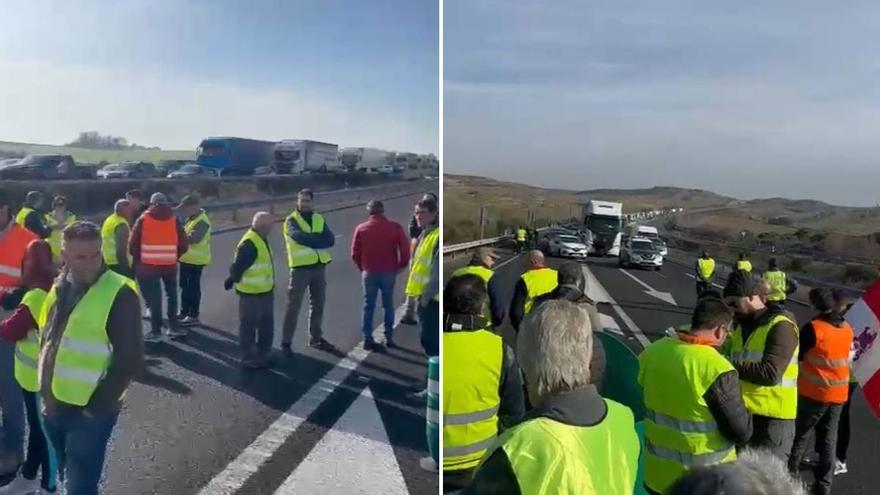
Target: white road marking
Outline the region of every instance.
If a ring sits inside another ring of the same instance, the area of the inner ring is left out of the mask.
[[[367,386],[346,412],[321,439],[308,455],[289,476],[274,495],[289,495],[301,493],[320,493],[324,495],[346,495],[354,492],[365,495],[404,495],[409,492],[369,386]]]
[[[502,267],[512,262],[522,256],[522,252],[504,261],[493,266],[493,270],[496,271],[500,269]]]
[[[638,326],[615,300],[610,295],[607,291],[599,282],[587,265],[581,265],[587,280],[587,294],[593,301],[609,303],[612,306],[626,326],[632,331],[637,340],[641,343],[644,348],[650,344],[649,340]]]
[[[280,416],[221,472],[199,491],[199,495],[234,495],[246,482],[304,422],[307,417],[322,403],[326,400],[332,391],[348,378],[369,353],[360,346],[356,346],[321,379],[317,382]],[[403,304],[396,310],[395,321],[399,321],[407,305]],[[374,333],[381,331],[384,327],[380,325],[374,329]]]
[[[618,270],[639,284],[646,289],[645,291],[648,295],[674,306],[678,306],[674,298],[671,293],[667,292],[658,291],[634,275],[621,268]]]
[[[690,278],[696,280],[696,276],[695,275],[690,273],[686,273],[685,275]],[[712,285],[713,286],[717,288],[722,289],[725,287],[723,286],[713,282]]]

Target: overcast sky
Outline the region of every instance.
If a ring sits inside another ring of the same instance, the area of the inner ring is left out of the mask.
[[[303,138],[328,141],[347,146],[375,146],[399,151],[438,152],[438,8],[436,0],[383,0],[219,1],[185,0],[69,1],[3,0],[0,17],[0,140],[60,144],[73,140],[79,131],[90,130],[122,136],[132,142],[172,149],[194,149],[204,136],[227,135],[262,139]]]
[[[880,3],[872,1],[832,2],[815,0],[718,2],[534,0],[445,0],[444,166],[447,172],[476,174],[544,186],[569,188],[677,186],[702,188],[746,199],[773,196],[812,198],[845,205],[873,205],[880,202]]]

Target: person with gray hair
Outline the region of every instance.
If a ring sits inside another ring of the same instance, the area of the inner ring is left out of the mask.
[[[17,214],[15,219],[17,224],[29,230],[41,238],[46,240],[51,234],[52,230],[43,222],[44,217],[39,211],[42,206],[43,200],[43,194],[39,191],[29,191],[26,195],[24,204]]]
[[[633,414],[629,408],[610,399],[603,399],[594,385],[590,384],[589,364],[591,352],[592,330],[589,315],[575,303],[562,300],[545,302],[527,316],[517,337],[516,358],[522,370],[529,396],[535,408],[520,418],[519,422],[501,434],[489,448],[471,484],[461,493],[468,494],[524,494],[547,493],[547,487],[554,487],[554,493],[575,495],[579,494],[630,495],[635,488],[640,447]]]
[[[244,234],[238,244],[234,260],[229,270],[230,276],[224,281],[224,289],[229,290],[234,287],[239,299],[239,342],[242,354],[242,366],[253,369],[268,367],[271,363],[271,349],[274,336],[274,292],[275,284],[274,259],[269,238],[275,220],[270,213],[262,211],[254,215],[251,226]]]
[[[365,350],[382,350],[382,346],[373,339],[373,322],[377,297],[381,292],[384,318],[385,345],[389,348],[397,347],[393,339],[395,309],[393,298],[397,274],[408,266],[410,255],[406,235],[401,225],[387,218],[384,214],[384,204],[378,200],[370,200],[367,205],[368,220],[356,226],[352,239],[350,251],[352,261],[361,273],[364,296],[362,324],[363,346]]]
[[[762,449],[746,449],[741,452],[735,462],[699,467],[689,471],[674,484],[666,495],[752,495],[756,494],[769,495],[807,495],[803,485],[788,474],[784,463],[769,451]]]

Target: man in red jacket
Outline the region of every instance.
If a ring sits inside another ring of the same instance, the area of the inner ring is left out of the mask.
[[[389,348],[396,347],[393,338],[394,316],[393,291],[397,273],[408,266],[410,254],[409,242],[401,225],[384,217],[384,206],[381,201],[373,200],[368,203],[367,208],[370,218],[356,227],[351,243],[351,258],[362,273],[364,292],[363,324],[364,350],[382,350],[373,338],[372,324],[375,308],[377,292],[381,291],[384,311],[385,345]]]
[[[137,219],[129,239],[129,248],[132,255],[136,278],[150,311],[151,318],[151,331],[144,339],[148,342],[156,342],[162,339],[162,284],[168,300],[167,317],[169,324],[168,336],[172,338],[184,338],[187,332],[179,326],[177,319],[178,306],[177,291],[178,258],[188,250],[188,240],[180,222],[176,219],[165,195],[161,193],[154,193],[151,198],[148,210]]]

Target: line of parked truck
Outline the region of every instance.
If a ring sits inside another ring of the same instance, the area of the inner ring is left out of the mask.
[[[201,141],[196,151],[195,160],[163,160],[159,162],[132,161],[108,164],[102,166],[77,164],[71,155],[33,155],[0,163],[0,179],[21,180],[143,178],[212,176],[237,176],[289,174],[340,173],[399,174],[405,181],[439,175],[439,162],[433,154],[397,153],[371,148],[340,148],[336,144],[307,140],[284,140],[275,142],[235,137],[210,137]]]

